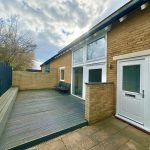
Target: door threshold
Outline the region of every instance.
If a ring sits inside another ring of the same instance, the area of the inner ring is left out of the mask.
[[[70,94],[73,96],[78,98],[82,100],[86,100],[81,97],[74,94]]]
[[[150,134],[150,129],[145,127],[144,128],[144,124],[142,125],[136,122],[129,119],[118,114],[116,114],[115,117],[124,121],[130,124],[131,125],[132,125],[138,128],[139,129],[140,129]]]
[[[120,114],[117,114],[120,116],[126,119],[136,123],[142,126],[144,126],[144,123],[141,123],[132,119]]]

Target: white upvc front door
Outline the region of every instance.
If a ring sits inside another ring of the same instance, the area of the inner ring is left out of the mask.
[[[146,74],[146,59],[144,58],[139,58],[135,59],[123,60],[118,62],[118,67],[117,72],[118,70],[117,85],[117,111],[118,115],[119,115],[126,118],[139,124],[144,125],[144,110],[145,94],[146,88],[145,90],[146,85],[145,87],[147,81],[146,80],[147,75]]]

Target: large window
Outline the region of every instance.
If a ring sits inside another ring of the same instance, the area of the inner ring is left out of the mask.
[[[89,82],[101,82],[102,80],[102,69],[90,69],[89,72]]]
[[[60,69],[60,81],[64,81],[65,79],[65,69],[66,68],[62,67]]]
[[[139,93],[140,91],[140,65],[133,65],[129,66],[123,66],[123,90],[132,92],[136,92]]]
[[[105,57],[106,46],[105,42],[105,38],[102,38],[88,45],[87,52],[87,60],[91,60],[99,58]]]
[[[76,64],[84,62],[83,61],[83,48],[80,49],[73,52],[73,64]]]

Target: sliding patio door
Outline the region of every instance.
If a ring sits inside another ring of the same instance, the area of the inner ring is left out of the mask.
[[[77,68],[73,68],[73,94],[77,96],[82,97],[83,85],[83,67],[75,67]]]

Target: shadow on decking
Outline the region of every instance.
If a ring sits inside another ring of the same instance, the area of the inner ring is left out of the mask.
[[[11,115],[8,120],[5,130],[0,140],[0,149],[23,149],[27,148],[36,144],[53,138],[61,135],[68,132],[87,125],[87,123],[84,117],[84,101],[78,98],[74,97],[70,95],[64,94],[59,93],[53,90],[34,90],[32,91],[25,91],[19,92],[14,106]]]

